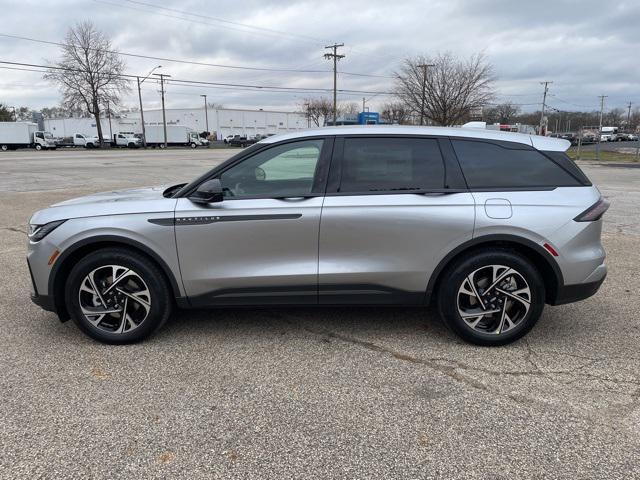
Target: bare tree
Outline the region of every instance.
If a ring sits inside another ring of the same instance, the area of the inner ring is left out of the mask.
[[[60,85],[63,96],[63,107],[69,109],[82,108],[91,114],[95,119],[101,146],[103,143],[103,136],[100,118],[101,111],[108,105],[117,105],[121,94],[129,91],[128,80],[122,76],[125,69],[125,63],[111,46],[111,42],[105,34],[97,29],[91,21],[83,21],[70,28],[65,38],[62,48],[62,57],[60,61],[53,63],[54,68],[44,75],[45,79],[53,81]]]
[[[358,103],[354,102],[350,102],[350,103],[343,104],[338,106],[338,115],[356,115],[360,112],[360,108]]]
[[[486,105],[494,97],[492,85],[493,79],[492,68],[482,54],[476,54],[465,60],[458,59],[450,53],[441,53],[433,57],[422,56],[405,59],[399,71],[395,73],[397,93],[402,102],[406,104],[410,111],[418,115],[422,113],[438,125],[453,125],[462,121],[472,110]],[[422,112],[424,90],[424,112]]]
[[[381,112],[381,116],[387,123],[398,124],[402,125],[411,123],[411,113],[409,108],[404,103],[397,101],[393,102],[388,102],[382,105]]]
[[[301,113],[305,115],[310,123],[313,122],[316,126],[320,126],[321,121],[333,114],[333,101],[327,98],[321,97],[322,98],[310,99],[306,99],[303,104]]]
[[[487,110],[485,114],[486,119],[489,123],[493,123],[497,122],[505,124],[511,123],[520,113],[520,107],[514,105],[510,102],[504,102],[506,103],[499,104]]]
[[[0,121],[6,122],[14,120],[13,119],[13,115],[12,113],[6,105],[0,103]]]

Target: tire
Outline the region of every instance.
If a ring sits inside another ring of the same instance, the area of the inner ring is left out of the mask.
[[[163,144],[165,143],[161,143],[160,145],[159,143],[159,147],[160,149],[164,149],[167,147]]]
[[[36,144],[35,147],[36,150],[38,151],[42,150],[42,146],[40,144]]]
[[[513,342],[522,337],[535,325],[543,310],[545,302],[545,289],[541,275],[530,261],[512,250],[493,248],[483,251],[478,251],[456,261],[446,269],[439,283],[438,296],[438,309],[446,325],[455,333],[467,342],[484,346],[499,346]],[[496,286],[490,289],[492,282],[503,277]],[[470,280],[474,280],[474,287],[470,285]],[[462,313],[466,313],[466,319],[462,318]],[[480,305],[479,296],[484,305]],[[491,313],[483,314],[484,310]]]
[[[191,148],[194,149],[197,147],[197,144],[192,142],[190,145]]]
[[[65,303],[72,319],[83,332],[94,339],[107,344],[127,344],[137,342],[147,337],[160,328],[170,316],[172,305],[171,291],[160,268],[144,255],[126,249],[108,248],[93,252],[79,260],[69,274],[65,287]],[[122,310],[126,311],[127,322],[122,321]],[[108,314],[100,314],[106,307],[112,311]],[[96,311],[95,315],[86,315],[83,311]],[[114,277],[122,279],[111,287]],[[94,284],[101,295],[95,294]]]
[[[0,150],[3,151],[8,151],[9,149],[8,145],[4,145],[4,144],[0,146]]]

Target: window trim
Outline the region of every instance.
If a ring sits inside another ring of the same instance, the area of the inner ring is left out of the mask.
[[[581,180],[577,178],[569,171],[539,150],[532,146],[515,142],[489,140],[469,137],[461,137],[449,136],[448,139],[451,145],[452,153],[456,159],[467,184],[469,192],[501,192],[524,191],[552,191],[558,188],[567,188],[584,187]],[[526,151],[534,151],[541,155],[576,181],[575,185],[563,185],[559,184],[555,185],[508,186],[494,186],[472,187],[469,183],[464,173],[464,170],[453,145],[453,140],[494,145],[507,150]],[[516,146],[511,149],[511,145]]]
[[[432,135],[403,135],[385,134],[379,135],[365,134],[337,135],[334,146],[334,153],[331,162],[326,191],[326,196],[356,196],[379,195],[404,195],[411,194],[415,195],[436,194],[448,194],[469,192],[462,176],[456,175],[456,170],[460,168],[456,159],[451,157],[442,147],[440,142],[447,137]],[[346,139],[363,139],[370,140],[383,138],[400,139],[412,139],[435,140],[440,151],[443,167],[443,188],[418,189],[414,190],[391,190],[346,192],[339,191],[342,177],[342,169],[344,158],[344,145]]]

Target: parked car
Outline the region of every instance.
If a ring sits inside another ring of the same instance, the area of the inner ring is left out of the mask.
[[[627,140],[630,141],[638,141],[638,135],[636,134],[630,133],[628,134],[627,135]]]
[[[224,137],[223,142],[226,144],[230,143],[230,142],[234,137],[235,139],[235,135],[226,135],[228,136]]]
[[[234,138],[229,141],[228,144],[232,146],[238,146],[243,148],[253,144],[256,143],[256,142],[255,138],[248,138],[245,136],[235,135]]]
[[[565,152],[570,142],[531,135],[465,128],[368,126],[309,130],[267,138],[187,184],[102,193],[65,201],[35,213],[29,222],[28,261],[35,303],[65,319],[71,318],[89,336],[107,343],[137,342],[158,329],[168,318],[174,305],[187,308],[247,305],[425,305],[434,301],[447,325],[465,340],[482,345],[503,345],[522,337],[534,326],[545,306],[579,301],[596,293],[606,276],[605,253],[601,243],[602,217],[609,204]]]

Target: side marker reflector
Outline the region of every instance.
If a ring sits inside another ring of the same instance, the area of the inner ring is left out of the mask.
[[[57,248],[52,254],[49,259],[48,264],[48,266],[50,266],[54,263],[58,256],[59,256],[60,252]]]
[[[551,253],[553,257],[558,257],[559,255],[555,249],[549,244],[548,243],[544,243],[543,245],[545,249]]]

